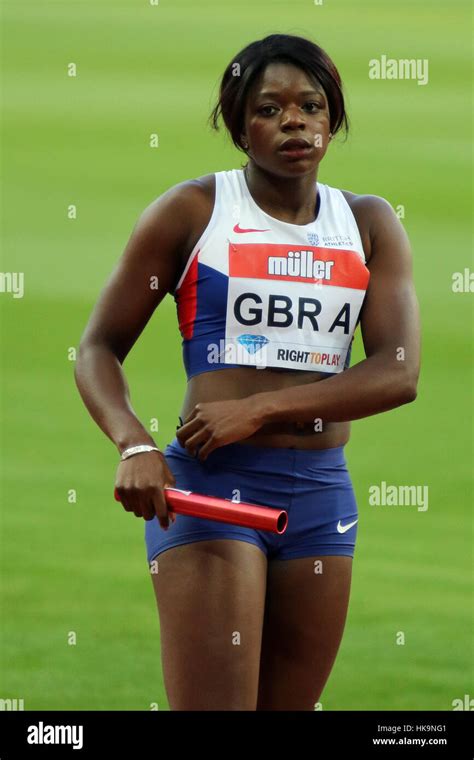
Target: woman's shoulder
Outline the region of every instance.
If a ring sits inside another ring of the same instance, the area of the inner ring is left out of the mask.
[[[162,195],[173,196],[185,203],[188,201],[193,203],[200,198],[203,199],[213,197],[215,190],[215,173],[212,173],[200,176],[183,180],[169,187]]]
[[[162,224],[163,211],[170,218],[189,228],[191,238],[195,237],[195,230],[204,224],[212,211],[214,201],[215,185],[214,173],[187,179],[170,186],[156,197],[144,210],[142,216],[150,220],[151,224],[157,223]]]
[[[372,243],[378,229],[382,226],[386,224],[388,220],[399,222],[394,210],[388,200],[383,197],[372,194],[357,194],[341,188],[340,191],[348,204],[356,220],[363,243],[367,261],[369,260],[372,250]]]
[[[232,169],[219,170],[182,181],[170,188],[168,192],[177,194],[181,198],[190,200],[194,202],[200,199],[205,204],[214,204],[216,189],[216,175],[225,176],[235,179],[236,173],[240,170]]]
[[[370,194],[357,194],[341,188],[340,191],[351,208],[362,214],[372,214],[389,209],[392,209],[392,207],[388,200],[387,200],[381,196]]]

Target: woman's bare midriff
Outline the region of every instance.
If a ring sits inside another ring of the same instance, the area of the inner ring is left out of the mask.
[[[183,421],[188,416],[196,404],[213,401],[239,399],[261,392],[274,391],[298,385],[323,381],[329,377],[320,373],[304,371],[273,371],[269,368],[242,367],[204,372],[189,379],[180,415]],[[266,424],[250,436],[234,443],[248,445],[305,449],[320,449],[337,447],[346,444],[350,436],[350,422],[332,422],[323,424],[323,430],[314,430],[319,427],[312,420],[301,425],[299,432],[293,421]],[[315,407],[314,418],[319,417]]]

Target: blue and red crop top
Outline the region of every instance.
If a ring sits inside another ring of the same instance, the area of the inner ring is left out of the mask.
[[[351,346],[370,277],[357,224],[349,205],[340,190],[318,182],[319,211],[315,220],[305,225],[287,223],[270,216],[257,205],[250,194],[243,169],[215,172],[216,191],[213,212],[207,225],[191,253],[173,294],[182,338],[183,360],[188,379],[203,372],[242,366],[288,370],[308,370],[331,374],[339,373],[349,366]]]

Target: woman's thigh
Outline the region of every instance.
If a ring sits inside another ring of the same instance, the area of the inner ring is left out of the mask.
[[[306,557],[297,559],[269,561],[259,684],[258,710],[313,710],[323,690],[335,660],[343,634],[349,602],[352,571],[352,556],[332,556]]]
[[[265,554],[255,545],[242,540],[226,539],[212,539],[183,544],[163,551],[154,559],[152,577],[159,615],[162,665],[166,690],[171,710],[255,710],[257,701],[262,629],[265,604],[267,561]]]

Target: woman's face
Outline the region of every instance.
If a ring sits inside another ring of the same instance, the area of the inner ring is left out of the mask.
[[[311,80],[303,70],[289,63],[279,62],[269,64],[250,89],[246,103],[243,138],[248,144],[247,152],[250,158],[263,169],[278,176],[288,177],[313,173],[325,154],[329,140],[330,120],[327,98],[321,86]],[[307,142],[308,148],[299,151],[291,150],[284,152],[281,148],[283,142],[291,139],[303,140]]]

